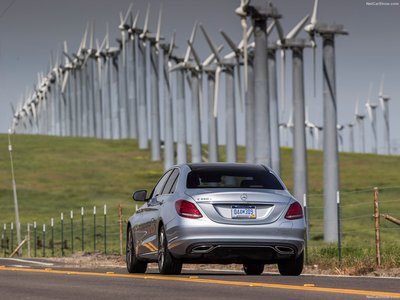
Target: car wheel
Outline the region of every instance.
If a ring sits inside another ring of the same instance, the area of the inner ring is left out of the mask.
[[[129,226],[128,231],[128,236],[126,244],[126,261],[127,269],[129,273],[145,273],[147,268],[147,263],[138,260],[135,249],[134,242],[134,241],[131,228]]]
[[[168,249],[168,245],[167,241],[164,227],[161,227],[159,234],[159,239],[158,260],[158,264],[159,272],[162,274],[174,274],[176,275],[181,273],[182,267],[182,262],[172,256]]]
[[[298,276],[302,273],[304,262],[304,252],[303,252],[296,258],[292,258],[278,263],[278,268],[281,275],[286,276]]]
[[[264,269],[264,264],[255,262],[244,263],[243,266],[244,272],[248,275],[259,275],[263,273]]]

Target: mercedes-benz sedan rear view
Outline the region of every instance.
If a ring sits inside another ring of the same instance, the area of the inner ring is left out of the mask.
[[[183,263],[194,263],[243,264],[244,273],[255,275],[263,273],[265,264],[278,264],[279,272],[283,275],[300,275],[303,269],[305,224],[302,207],[288,191],[280,178],[264,165],[217,163],[204,164],[185,164],[176,166],[167,171],[158,182],[148,197],[145,190],[136,191],[133,195],[134,200],[145,202],[129,219],[127,229],[126,261],[128,271],[132,273],[145,273],[148,262],[157,262],[161,274],[180,274]]]

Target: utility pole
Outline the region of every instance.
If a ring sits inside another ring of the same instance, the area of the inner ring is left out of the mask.
[[[17,235],[17,240],[19,246],[21,243],[21,232],[19,214],[19,209],[18,204],[17,193],[15,177],[14,170],[12,153],[11,136],[12,132],[9,128],[8,135],[8,143],[9,141],[8,149],[10,154],[11,170],[12,178],[13,194],[14,202],[15,216],[15,220]],[[21,250],[19,250],[18,252],[19,256],[21,254]]]

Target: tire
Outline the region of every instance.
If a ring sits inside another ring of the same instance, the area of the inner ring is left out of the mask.
[[[129,273],[145,273],[147,269],[147,263],[138,260],[135,249],[133,237],[131,227],[128,227],[128,235],[126,245],[126,261],[127,269]]]
[[[182,269],[182,262],[172,256],[168,249],[168,243],[167,241],[164,227],[161,227],[159,233],[158,239],[159,243],[158,252],[158,265],[159,271],[161,274],[165,274],[176,275],[180,274]]]
[[[296,258],[292,258],[278,263],[278,267],[279,271],[282,276],[298,276],[302,273],[304,262],[304,252],[303,252]]]
[[[243,268],[246,275],[260,275],[263,273],[264,269],[264,264],[255,262],[251,262],[243,264]]]

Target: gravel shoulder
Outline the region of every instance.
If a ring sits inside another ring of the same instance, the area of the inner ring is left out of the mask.
[[[125,258],[117,255],[111,255],[78,253],[69,257],[48,258],[47,260],[55,262],[63,263],[64,266],[70,268],[108,268],[106,267],[115,268],[125,268]],[[314,265],[312,266],[305,266],[302,274],[338,275],[384,277],[389,277],[400,278],[400,268],[390,268],[390,269],[363,267],[333,268],[335,269],[325,268],[320,266]],[[227,265],[213,264],[184,264],[184,269],[187,270],[203,271],[208,270],[223,270],[242,271],[242,265],[234,264]],[[278,272],[276,265],[269,265],[265,267],[265,272]],[[157,269],[157,264],[150,264],[150,269]]]

